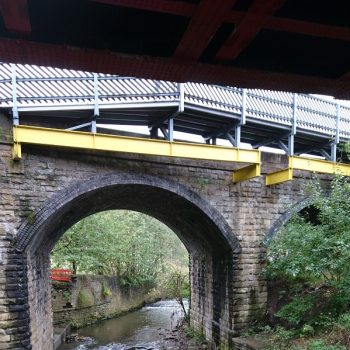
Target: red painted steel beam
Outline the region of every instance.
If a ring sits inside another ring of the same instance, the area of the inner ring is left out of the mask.
[[[135,56],[106,51],[88,50],[61,45],[37,43],[26,40],[4,39],[0,37],[0,61],[27,64],[32,64],[62,68],[81,70],[146,78],[166,80],[179,82],[188,81],[244,87],[312,93],[331,95],[339,98],[350,99],[350,87],[347,82],[334,79],[285,73],[278,73],[249,69],[245,69],[216,64],[191,63],[183,60],[142,56]]]
[[[301,34],[326,38],[342,40],[346,41],[350,41],[350,28],[346,27],[342,27],[326,25],[321,24],[317,23],[308,22],[297,20],[275,17],[271,17],[273,18],[268,19],[264,26],[264,28],[275,30]]]
[[[31,26],[28,9],[27,0],[0,0],[0,11],[2,15],[6,29],[11,32],[21,35],[26,35],[30,34],[31,30]]]
[[[350,41],[350,29],[346,27],[342,27],[326,25],[298,20],[277,17],[266,18],[266,22],[263,24],[263,28],[280,31],[283,31],[313,36]],[[88,0],[92,1],[116,6],[120,6],[155,12],[166,13],[187,17],[192,17],[196,11],[197,5],[181,1],[169,0]],[[223,21],[236,24],[240,23],[245,16],[247,12],[232,10],[231,12],[227,12]],[[212,5],[212,11],[211,15],[217,11],[216,4]],[[0,0],[0,2],[7,0]]]
[[[177,57],[193,60],[197,60],[208,45],[219,28],[228,12],[231,10],[236,0],[222,0],[213,4],[213,0],[202,0],[197,7],[196,11],[192,17],[190,22],[176,50],[175,55]]]
[[[246,48],[264,26],[265,22],[282,6],[285,0],[255,0],[237,27],[234,33],[228,38],[226,42],[219,51],[216,57],[219,60],[224,61],[233,60],[239,56],[242,51]]]
[[[346,27],[342,27],[322,24],[318,23],[292,19],[280,17],[272,17],[267,19],[263,27],[264,28],[272,30],[281,31],[306,35],[311,36],[326,38],[335,39],[339,40],[350,41],[350,28]],[[225,21],[236,24],[240,23],[245,16],[246,12],[242,11],[232,11],[226,15]]]
[[[183,16],[190,17],[192,16],[196,9],[196,5],[182,1],[168,0],[89,0],[96,2],[110,5],[126,7],[155,12],[166,13]]]
[[[342,27],[326,25],[287,18],[275,17],[266,18],[266,22],[263,24],[263,28],[280,31],[284,31],[312,36],[350,41],[350,29],[347,27]],[[192,17],[196,10],[197,5],[181,1],[169,0],[89,0],[92,1],[117,6],[121,6],[155,12],[166,13],[188,17]],[[236,23],[234,24],[240,23],[245,16],[247,12],[232,10],[231,12],[227,12],[223,22]],[[212,12],[215,13],[217,4],[212,5]],[[1,2],[5,0],[0,0]]]

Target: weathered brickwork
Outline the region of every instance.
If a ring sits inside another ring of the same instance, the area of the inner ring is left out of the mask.
[[[261,272],[264,265],[264,247],[262,243],[269,232],[274,229],[291,206],[304,200],[303,186],[309,181],[306,174],[291,182],[275,186],[265,187],[264,176],[234,185],[231,180],[233,165],[221,163],[106,153],[98,153],[28,147],[23,146],[23,159],[17,162],[11,159],[11,144],[4,141],[0,147],[0,349],[27,349],[48,350],[52,348],[52,314],[49,275],[49,253],[56,241],[68,227],[83,217],[99,210],[116,209],[121,208],[139,210],[154,216],[169,225],[185,244],[190,253],[191,297],[191,314],[193,324],[203,328],[207,338],[226,343],[250,322],[264,314],[266,306],[267,294],[266,282]],[[270,171],[286,161],[283,156],[264,155],[266,165],[263,171]]]

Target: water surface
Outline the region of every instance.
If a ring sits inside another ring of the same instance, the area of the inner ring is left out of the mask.
[[[146,306],[139,310],[120,317],[99,322],[91,326],[81,328],[74,332],[83,337],[87,337],[84,341],[65,344],[58,348],[61,350],[135,350],[133,349],[161,350],[161,334],[164,329],[172,330],[176,327],[177,323],[183,314],[179,305],[175,300],[168,300],[166,301],[160,301],[150,305]]]

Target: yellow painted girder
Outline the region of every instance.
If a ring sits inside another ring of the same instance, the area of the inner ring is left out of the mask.
[[[172,142],[161,140],[147,139],[94,133],[56,129],[27,126],[14,126],[14,145],[17,145],[17,158],[20,158],[20,144],[41,145],[74,148],[133,153],[151,155],[198,159],[212,160],[217,161],[226,161],[248,163],[260,163],[260,151],[256,150],[249,150],[202,144],[198,144],[181,142]]]
[[[235,171],[234,172],[232,178],[233,182],[236,183],[248,180],[252,178],[257,177],[261,175],[260,168],[261,170],[261,165],[259,164],[253,164],[246,167],[244,167]]]
[[[340,174],[346,176],[350,176],[350,164],[338,163],[324,160],[299,157],[293,156],[295,157],[289,157],[289,166],[294,169],[329,174]]]
[[[293,169],[289,168],[286,168],[266,175],[266,185],[268,186],[281,183],[292,180],[293,178]]]
[[[285,169],[266,175],[266,185],[271,185],[280,183],[288,181],[293,179],[293,170],[301,170],[319,173],[328,174],[339,174],[345,176],[350,176],[350,164],[338,163],[325,160],[307,158],[294,156],[289,158],[289,167]]]

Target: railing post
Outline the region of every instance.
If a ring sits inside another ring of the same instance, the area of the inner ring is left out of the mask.
[[[242,89],[242,102],[241,117],[240,121],[235,127],[235,145],[238,149],[240,147],[241,141],[241,128],[246,122],[246,104],[247,94],[246,89]]]
[[[98,91],[98,77],[97,73],[95,73],[93,74],[94,84],[94,114],[91,123],[91,132],[96,133],[97,131],[96,120],[99,115],[99,107],[98,100],[99,96]]]
[[[173,138],[174,126],[174,120],[172,117],[168,119],[168,140],[171,142],[173,142]]]
[[[337,103],[336,116],[336,132],[335,137],[331,146],[331,161],[336,162],[337,150],[337,146],[339,143],[339,132],[340,114],[340,105],[341,104]]]
[[[18,110],[17,91],[17,87],[16,70],[16,66],[15,64],[11,64],[12,80],[12,97],[13,105],[12,109],[13,121],[13,125],[19,125],[19,114]]]
[[[297,95],[295,92],[293,95],[293,105],[292,126],[291,131],[288,137],[288,154],[289,156],[293,156],[294,154],[294,138],[296,133],[297,121]]]
[[[178,83],[179,100],[179,102],[178,113],[182,113],[184,110],[184,101],[185,85],[184,83]]]

